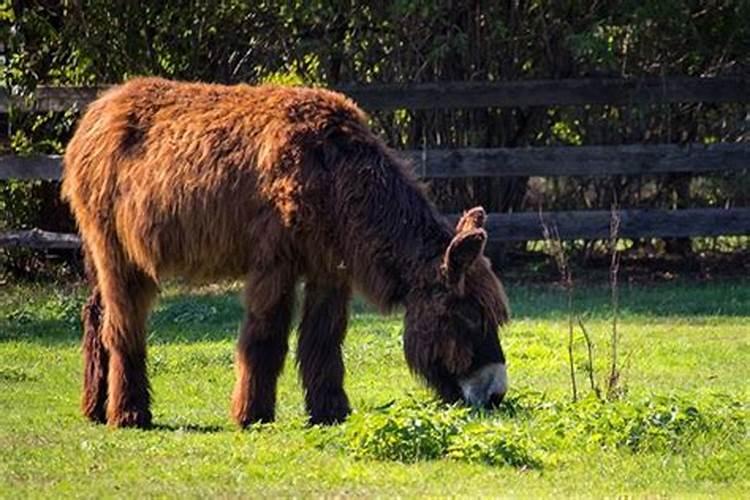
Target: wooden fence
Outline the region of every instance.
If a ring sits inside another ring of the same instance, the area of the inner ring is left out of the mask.
[[[509,82],[467,82],[401,85],[352,86],[339,88],[370,110],[578,105],[596,104],[642,105],[684,102],[750,102],[750,78],[728,77],[724,78],[605,79],[587,79]],[[710,145],[696,144],[680,145],[672,144],[568,147],[431,149],[420,151],[406,151],[419,175],[426,178],[467,177],[602,175],[638,175],[662,173],[711,173],[750,169],[750,143],[719,143]],[[750,234],[750,208],[662,210],[625,209],[620,212],[620,236],[629,238],[648,237],[682,237]],[[534,240],[542,238],[542,217],[547,225],[556,225],[562,239],[596,239],[608,237],[611,214],[607,211],[571,211],[564,212],[489,214],[488,229],[493,240],[506,241]],[[103,88],[40,87],[30,103],[0,95],[0,113],[5,112],[13,105],[39,111],[61,111],[75,107],[82,110]],[[60,179],[60,157],[38,155],[29,157],[0,156],[0,179]],[[80,244],[76,236],[32,230],[0,234],[0,246],[22,246],[40,248],[74,248]]]

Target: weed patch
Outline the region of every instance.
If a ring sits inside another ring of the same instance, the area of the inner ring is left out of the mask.
[[[559,464],[573,451],[601,449],[622,450],[632,453],[677,453],[699,443],[702,436],[709,435],[724,442],[739,443],[746,436],[748,411],[746,404],[724,395],[715,395],[695,401],[676,395],[655,395],[644,399],[603,402],[593,397],[573,402],[548,401],[543,395],[527,394],[512,398],[496,411],[488,412],[413,401],[380,409],[371,413],[355,414],[339,433],[326,443],[336,445],[358,458],[410,462],[443,458],[499,466],[534,468]]]
[[[468,410],[462,408],[442,407],[436,403],[419,404],[413,401],[405,404],[387,407],[374,413],[353,415],[346,425],[345,438],[348,444],[346,448],[357,457],[406,462],[439,458],[446,455],[453,438],[460,432],[469,417]]]

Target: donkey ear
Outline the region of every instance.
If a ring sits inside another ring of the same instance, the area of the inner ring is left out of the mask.
[[[477,229],[483,229],[486,218],[486,213],[483,207],[478,206],[464,212],[456,227],[456,232],[460,233]]]
[[[466,271],[473,262],[483,253],[487,238],[487,232],[483,229],[473,229],[473,230],[461,232],[455,236],[449,245],[444,255],[441,270],[450,285],[460,285]]]

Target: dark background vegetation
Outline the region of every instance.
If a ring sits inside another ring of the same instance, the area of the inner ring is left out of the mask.
[[[141,2],[16,0],[0,4],[0,45],[3,61],[0,84],[15,95],[31,95],[38,84],[85,85],[116,83],[135,75],[159,75],[171,78],[229,83],[266,81],[327,86],[349,83],[372,83],[628,77],[747,75],[750,69],[750,1],[493,1],[404,1],[382,2],[328,1],[249,2],[239,1]],[[716,142],[750,140],[750,110],[746,104],[690,104],[524,108],[377,112],[372,114],[373,124],[394,148],[506,147],[603,144]],[[682,174],[622,177],[504,178],[432,181],[432,191],[442,210],[454,212],[477,203],[493,212],[549,209],[610,208],[615,201],[622,207],[671,208],[750,205],[750,180],[742,172],[704,177]],[[53,230],[73,230],[71,219],[59,202],[54,182],[0,182],[0,229],[36,227]],[[15,109],[1,117],[0,154],[62,153],[80,110],[63,113],[30,113]],[[634,242],[633,251],[684,256],[706,248],[689,241],[648,241]],[[33,267],[37,254],[25,250],[5,254],[5,265],[21,271]],[[592,255],[592,243],[580,242],[571,246],[584,256]],[[731,249],[748,242],[740,237]],[[512,246],[516,253],[528,246]]]

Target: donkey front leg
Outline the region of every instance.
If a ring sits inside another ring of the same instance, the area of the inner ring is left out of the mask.
[[[241,332],[236,351],[236,368],[237,376],[232,399],[232,416],[239,426],[244,427],[256,422],[272,422],[275,417],[276,394],[278,378],[283,368],[288,348],[288,339],[294,303],[294,280],[283,272],[249,278],[246,290],[246,317]]]
[[[149,310],[158,289],[153,280],[135,269],[129,269],[122,273],[112,273],[108,276],[99,270],[100,282],[104,312],[101,334],[102,341],[109,355],[107,384],[108,388],[106,416],[108,425],[115,427],[134,427],[145,428],[151,426],[150,391],[146,368],[146,322]]]
[[[305,401],[311,424],[322,424],[327,425],[344,421],[351,411],[348,399],[343,387],[345,369],[342,356],[342,346],[347,325],[348,307],[351,294],[349,285],[329,286],[308,282],[305,288],[305,303],[299,335],[298,362],[305,393]]]

